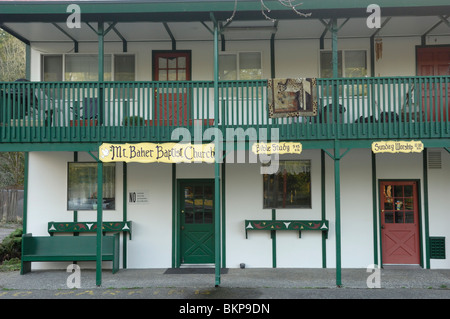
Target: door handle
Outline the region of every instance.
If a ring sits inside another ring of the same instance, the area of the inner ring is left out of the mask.
[[[185,227],[183,226],[181,226],[181,230],[184,230]]]
[[[381,229],[385,229],[385,226],[383,225],[382,224]]]

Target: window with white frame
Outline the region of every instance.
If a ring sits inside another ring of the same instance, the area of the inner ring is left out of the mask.
[[[237,53],[224,53],[219,55],[219,80],[256,80],[261,79],[262,75],[262,61],[260,52],[241,52]]]
[[[43,81],[98,81],[98,55],[94,54],[63,54],[59,55],[42,55],[42,73],[41,77]],[[132,54],[105,54],[104,59],[104,81],[135,81],[135,56]]]
[[[97,163],[91,162],[72,162],[68,164],[68,188],[67,210],[95,210],[97,206]],[[104,163],[103,170],[103,209],[108,210],[115,210],[115,163]]]
[[[338,77],[363,77],[367,75],[367,54],[365,50],[338,50]],[[320,77],[325,78],[329,78],[333,77],[332,51],[322,50],[324,51],[320,51]]]

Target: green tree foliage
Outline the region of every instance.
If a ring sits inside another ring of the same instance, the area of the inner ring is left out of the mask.
[[[26,68],[26,61],[25,44],[4,31],[5,30],[0,29],[0,81],[13,81],[20,78],[25,78]],[[0,189],[5,188],[23,188],[24,170],[24,153],[6,152],[0,152]]]
[[[24,152],[0,152],[0,189],[10,188],[11,189],[22,189],[24,181]]]
[[[25,78],[26,68],[26,55],[25,44],[20,41],[4,31],[0,28],[0,81],[13,81],[20,78]]]

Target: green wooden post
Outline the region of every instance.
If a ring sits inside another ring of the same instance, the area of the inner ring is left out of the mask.
[[[326,220],[326,186],[325,188],[326,180],[325,158],[325,153],[323,149],[321,151],[321,216],[322,220]],[[327,268],[326,259],[326,241],[327,235],[323,231],[322,236],[322,268]]]
[[[378,266],[378,242],[377,229],[378,211],[377,206],[378,208],[377,201],[378,203],[377,190],[377,183],[376,162],[376,154],[372,152],[371,151],[372,163],[372,186],[373,208],[373,225],[374,247],[374,264]]]
[[[338,287],[342,286],[341,273],[341,228],[340,223],[341,225],[340,208],[340,160],[341,158],[340,153],[340,149],[339,140],[335,140],[334,155],[334,162],[335,184],[335,216],[336,246],[336,284]]]
[[[178,199],[177,194],[176,171],[176,164],[172,164],[172,174],[171,178],[172,184],[172,268],[178,267],[179,263],[177,251],[177,247],[181,247],[177,244],[177,235],[179,232],[177,231],[178,227],[177,227],[179,220],[177,217],[177,212],[176,214]]]
[[[128,218],[127,217],[127,163],[123,161],[123,221],[126,222]],[[123,268],[126,269],[127,267],[127,237],[124,233],[123,238]]]
[[[97,230],[96,234],[97,238],[97,248],[96,271],[96,285],[101,287],[102,279],[102,221],[102,215],[103,209],[102,205],[103,199],[103,164],[100,160],[97,163]]]
[[[426,244],[425,249],[426,269],[430,269],[430,256],[429,233],[429,212],[428,189],[428,164],[427,149],[426,147],[423,151],[423,181],[424,187],[423,185],[424,191],[424,220],[425,226],[424,224],[425,232],[425,238]]]
[[[24,188],[23,209],[23,217],[22,221],[23,227],[23,234],[27,234],[27,226],[28,198],[28,189],[29,169],[29,152],[25,152],[24,155]]]
[[[276,233],[275,231],[271,231],[272,243],[272,266],[273,268],[277,268],[277,260],[276,255],[277,257],[276,248]],[[276,210],[274,209],[272,209],[272,220],[275,221],[276,219]]]
[[[222,155],[220,151],[220,143],[218,134],[215,135],[215,178],[214,205],[215,237],[215,285],[216,287],[220,285],[220,259],[221,255],[220,248],[220,181],[220,160]],[[219,115],[219,89],[218,84],[219,78],[218,55],[218,24],[213,14],[210,15],[214,23],[214,94],[214,114]],[[214,123],[216,133],[218,133],[218,119]]]
[[[102,205],[103,199],[103,163],[100,161],[98,161],[97,168],[97,233],[97,249],[96,272],[96,285],[101,287],[102,279],[102,223],[102,215],[103,209]],[[104,77],[104,39],[103,22],[98,22],[98,79],[99,83],[103,81]],[[99,95],[99,106],[102,105],[101,98]]]

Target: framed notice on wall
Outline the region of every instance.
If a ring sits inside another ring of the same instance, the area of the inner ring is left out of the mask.
[[[144,205],[149,204],[149,191],[147,190],[132,190],[128,191],[128,204],[135,205]]]

